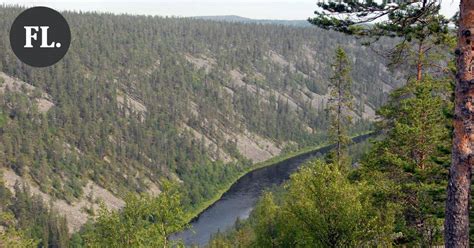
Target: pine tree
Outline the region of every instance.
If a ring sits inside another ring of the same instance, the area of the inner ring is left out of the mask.
[[[308,20],[312,23],[325,29],[331,29],[365,38],[364,44],[370,44],[381,39],[382,36],[395,37],[399,37],[400,41],[397,45],[391,48],[384,47],[385,51],[384,55],[388,57],[390,66],[403,66],[401,67],[413,66],[415,73],[416,80],[421,81],[424,69],[439,69],[440,65],[431,63],[427,63],[427,57],[434,47],[444,43],[449,42],[449,20],[440,13],[440,5],[438,1],[427,0],[421,1],[389,1],[385,0],[380,2],[370,1],[351,1],[341,2],[331,1],[318,3],[320,9],[315,11],[316,17]],[[376,22],[371,24],[365,25],[372,22]],[[412,68],[408,67],[411,72]],[[380,20],[384,18],[388,20]]]
[[[330,93],[330,97],[328,101],[327,109],[331,124],[329,129],[329,133],[335,146],[334,157],[334,163],[341,169],[345,166],[347,166],[348,160],[347,148],[351,141],[348,135],[349,128],[352,123],[351,111],[353,111],[353,97],[351,93],[351,86],[352,86],[350,74],[351,69],[349,60],[347,55],[343,48],[339,47],[335,50],[334,62],[332,64],[333,73],[330,79],[332,88]]]
[[[459,55],[457,59],[457,69],[455,94],[454,127],[454,134],[452,154],[452,165],[450,171],[450,176],[448,186],[448,196],[446,205],[445,236],[446,247],[469,247],[469,213],[471,194],[471,172],[474,161],[474,123],[473,119],[474,113],[473,101],[474,97],[474,76],[472,70],[472,63],[474,56],[471,41],[474,30],[474,5],[473,1],[465,0],[461,0],[460,7],[458,38],[458,47],[456,51]]]
[[[454,121],[453,119],[454,133],[452,152],[452,163],[449,175],[449,180],[447,194],[445,224],[445,243],[447,247],[469,247],[469,210],[472,158],[474,154],[473,146],[474,142],[472,98],[474,100],[474,90],[472,86],[473,74],[471,70],[474,53],[472,52],[471,35],[474,30],[474,3],[469,0],[461,0],[460,2],[457,56],[457,74],[456,79]],[[372,1],[350,1],[344,2],[338,1],[322,2],[318,3],[322,10],[315,11],[316,17],[310,21],[321,27],[347,33],[379,36],[383,35],[394,36],[411,37],[414,29],[426,27],[435,27],[434,31],[440,31],[445,30],[446,22],[427,22],[431,16],[439,16],[441,1],[433,0],[416,0],[414,1],[383,1],[379,3]],[[384,21],[374,25],[361,25],[376,21],[382,17],[388,17],[388,21]]]
[[[449,79],[434,79],[426,76],[420,81],[413,79],[405,86],[392,92],[388,103],[377,112],[382,120],[378,123],[384,138],[376,142],[371,150],[361,164],[362,177],[374,184],[378,184],[380,179],[390,185],[396,185],[389,194],[382,191],[378,193],[381,202],[391,202],[400,205],[401,211],[395,231],[401,235],[395,239],[396,243],[412,246],[429,246],[440,245],[442,241],[442,225],[444,209],[444,191],[446,182],[447,168],[449,164],[449,141],[450,129],[449,120],[445,113],[451,109],[452,104],[449,100],[450,90]]]

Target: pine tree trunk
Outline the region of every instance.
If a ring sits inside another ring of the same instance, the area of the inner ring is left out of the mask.
[[[461,0],[460,7],[459,34],[458,48],[457,70],[458,70],[455,95],[454,136],[452,154],[452,166],[451,164],[447,194],[445,229],[445,243],[446,247],[469,247],[469,217],[471,170],[471,166],[473,163],[474,136],[473,132],[474,108],[474,79],[473,75],[474,43],[474,0]]]
[[[417,69],[417,80],[419,83],[422,79],[423,60],[424,55],[423,46],[424,39],[422,39],[419,41],[418,50]]]

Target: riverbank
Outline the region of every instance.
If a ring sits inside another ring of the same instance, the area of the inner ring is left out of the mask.
[[[290,152],[276,156],[265,161],[257,163],[249,167],[245,170],[238,174],[234,180],[224,186],[215,196],[210,199],[206,201],[201,203],[195,210],[186,215],[186,219],[187,223],[192,222],[195,218],[199,217],[200,214],[205,211],[218,201],[237,181],[247,174],[253,171],[277,164],[284,161],[300,156],[315,152],[319,150],[332,145],[333,144],[325,144],[321,145],[315,146],[310,146],[300,149],[297,151]],[[361,134],[357,135],[351,137],[352,140],[362,137],[366,136],[375,135],[374,131]]]

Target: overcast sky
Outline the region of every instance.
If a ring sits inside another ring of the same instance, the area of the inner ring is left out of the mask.
[[[0,0],[0,3],[13,4],[19,4],[29,6],[46,6],[61,10],[106,11],[104,12],[123,13],[153,15],[170,16],[196,16],[219,15],[237,15],[257,19],[273,19],[302,20],[312,16],[316,5],[317,0],[193,0],[93,0]],[[459,6],[459,0],[443,0],[443,5],[442,12],[450,17],[455,13]]]

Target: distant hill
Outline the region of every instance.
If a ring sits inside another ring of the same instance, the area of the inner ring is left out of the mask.
[[[284,25],[288,26],[305,27],[309,27],[312,25],[305,20],[278,20],[258,19],[254,19],[233,15],[224,15],[222,16],[200,16],[192,17],[192,18],[208,20],[220,21],[233,22],[249,23],[268,24]]]

